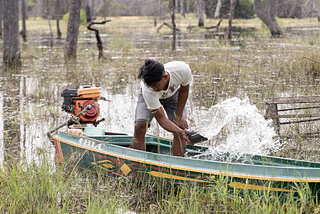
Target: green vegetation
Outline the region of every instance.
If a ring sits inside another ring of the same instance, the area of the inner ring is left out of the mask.
[[[84,9],[81,9],[80,12],[80,19],[79,24],[82,25],[86,26],[87,24],[87,22],[86,13]],[[68,23],[69,17],[69,13],[67,13],[62,17],[62,21],[66,23],[67,25]]]
[[[298,191],[300,195],[294,196],[292,192],[285,195],[278,195],[274,192],[268,191],[250,191],[246,189],[242,191],[228,188],[227,182],[228,178],[219,178],[216,185],[211,188],[205,190],[200,187],[192,186],[172,186],[163,181],[149,182],[141,182],[122,177],[106,177],[98,172],[81,171],[76,166],[76,162],[72,164],[66,162],[53,165],[42,152],[40,160],[25,164],[11,162],[3,166],[0,172],[0,213],[126,213],[126,211],[132,211],[140,213],[306,213],[319,212],[318,204],[311,196],[307,185],[299,184],[292,189]]]
[[[255,14],[253,10],[253,2],[250,0],[240,0],[236,2],[236,8],[234,16],[235,18],[239,18],[246,19],[253,18]]]
[[[122,36],[120,35],[115,37],[110,40],[109,49],[111,50],[115,50],[128,51],[132,48],[132,44],[122,35]]]

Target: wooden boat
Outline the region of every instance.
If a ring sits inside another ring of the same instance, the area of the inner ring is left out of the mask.
[[[305,185],[309,186],[313,194],[317,194],[320,189],[320,163],[267,156],[257,155],[244,155],[235,162],[230,161],[231,157],[228,153],[220,155],[220,160],[215,160],[215,155],[209,154],[208,147],[197,145],[192,146],[188,144],[185,157],[177,157],[171,155],[171,141],[168,139],[147,135],[146,138],[146,151],[135,150],[130,148],[132,136],[119,133],[109,133],[102,131],[102,133],[100,128],[90,127],[90,130],[79,130],[71,133],[61,132],[53,136],[56,150],[56,159],[62,161],[73,157],[81,167],[95,169],[104,170],[107,175],[122,176],[127,176],[144,180],[154,180],[161,179],[178,184],[187,184],[198,185],[206,187],[211,187],[222,177],[227,179],[229,188],[242,189],[275,191],[280,193],[293,192],[298,192],[299,184]],[[92,131],[98,130],[101,134],[92,134]]]
[[[103,119],[97,120],[100,114],[100,109],[97,100],[100,96],[100,92],[98,88],[85,87],[80,89],[70,87],[63,90],[61,94],[63,98],[62,110],[73,115],[69,120],[46,134],[54,140],[56,151],[56,159],[62,161],[66,159],[74,160],[80,166],[85,168],[103,170],[107,175],[126,176],[142,180],[163,180],[178,184],[188,184],[211,187],[221,178],[226,179],[230,188],[256,190],[266,190],[281,193],[299,192],[300,185],[309,187],[314,195],[319,194],[320,186],[320,163],[265,156],[257,155],[245,155],[235,160],[228,154],[210,154],[208,147],[197,145],[187,145],[186,157],[178,157],[171,155],[171,140],[149,135],[146,136],[146,151],[135,150],[130,148],[132,136],[119,133],[109,133],[102,129],[96,127]],[[74,130],[67,133],[62,131],[52,136],[50,134],[65,126],[89,124],[95,125],[79,130]]]

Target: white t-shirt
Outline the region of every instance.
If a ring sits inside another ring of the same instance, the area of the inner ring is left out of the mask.
[[[174,95],[180,87],[180,85],[185,86],[189,85],[192,81],[192,76],[190,68],[185,62],[179,61],[173,61],[168,63],[164,64],[164,67],[165,71],[169,73],[170,78],[167,90],[163,90],[158,92],[154,91],[151,87],[146,86],[143,80],[142,79],[140,83],[142,90],[142,94],[149,110],[157,109],[161,107],[162,106],[159,100],[160,99],[165,99],[170,97]]]

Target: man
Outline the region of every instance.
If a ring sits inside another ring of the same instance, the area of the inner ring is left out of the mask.
[[[185,106],[189,93],[189,86],[192,81],[192,76],[190,68],[186,63],[179,61],[175,61],[164,64],[158,61],[151,59],[146,59],[144,65],[140,68],[138,78],[142,79],[140,83],[141,87],[141,92],[138,99],[135,118],[134,134],[132,142],[132,148],[142,150],[146,150],[145,140],[145,136],[147,129],[150,125],[151,120],[155,117],[160,126],[173,134],[172,151],[173,155],[178,156],[183,156],[186,148],[186,143],[191,143],[187,135],[188,124],[186,120],[186,115]]]

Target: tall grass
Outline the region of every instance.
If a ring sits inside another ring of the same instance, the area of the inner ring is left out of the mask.
[[[2,168],[0,172],[0,213],[124,213],[128,212],[147,213],[310,213],[319,211],[318,203],[312,194],[307,184],[299,184],[293,185],[292,190],[299,194],[288,193],[284,195],[273,192],[268,189],[256,191],[246,189],[240,190],[228,187],[230,178],[221,176],[211,188],[204,189],[200,187],[191,185],[182,185],[176,186],[163,180],[142,182],[138,180],[134,180],[129,177],[107,177],[101,172],[84,171],[69,162],[54,164],[46,158],[46,154],[42,154],[41,162],[34,162],[28,165],[12,161],[6,163]]]
[[[91,213],[116,213],[119,209],[126,211],[128,204],[117,195],[113,193],[115,181],[111,182],[106,178],[99,175],[80,171],[73,165],[67,162],[56,165],[49,160],[43,154],[41,163],[34,162],[28,165],[15,162],[9,162],[3,166],[0,172],[0,213],[80,213],[84,212]]]

